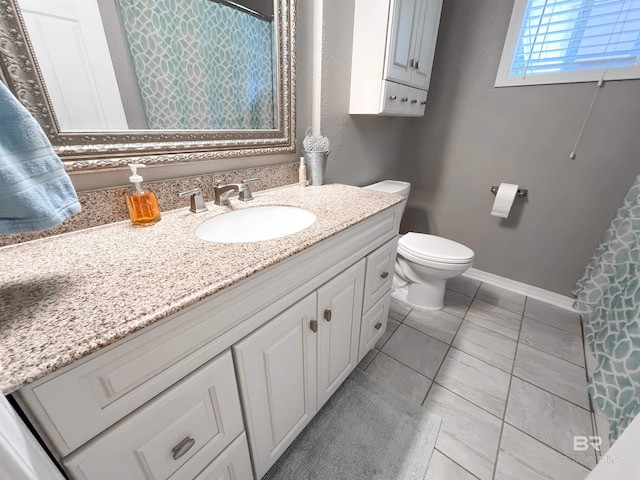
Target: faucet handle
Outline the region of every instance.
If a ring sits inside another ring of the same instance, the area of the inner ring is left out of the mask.
[[[245,202],[248,201],[254,200],[254,198],[247,182],[254,181],[258,179],[256,178],[252,178],[250,179],[246,179],[242,180],[242,184],[238,194],[238,200]]]
[[[194,213],[201,213],[208,210],[205,203],[201,192],[199,188],[196,188],[185,191],[179,192],[178,195],[180,197],[190,195],[190,211]]]

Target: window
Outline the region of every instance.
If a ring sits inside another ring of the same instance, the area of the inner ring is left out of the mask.
[[[640,0],[516,0],[496,80],[496,87],[507,86],[596,81],[604,76],[604,80],[640,79]]]

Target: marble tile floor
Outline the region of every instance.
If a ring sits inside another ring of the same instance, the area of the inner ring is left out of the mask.
[[[386,332],[358,366],[376,379],[441,416],[443,422],[426,480],[583,480],[596,463],[595,451],[573,451],[573,437],[594,435],[586,390],[586,377],[579,315],[463,276],[448,282],[444,310],[437,312],[421,312],[393,299]]]

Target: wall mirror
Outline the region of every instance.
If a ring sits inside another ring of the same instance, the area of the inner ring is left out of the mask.
[[[3,79],[19,100],[38,120],[69,171],[123,166],[132,161],[150,164],[177,163],[225,157],[295,152],[295,0],[0,0],[0,67]]]

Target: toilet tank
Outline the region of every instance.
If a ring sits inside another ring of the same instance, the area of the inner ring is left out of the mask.
[[[395,193],[403,196],[407,199],[412,185],[408,182],[392,180],[386,180],[362,187],[365,188],[390,193]],[[406,201],[403,204],[403,214],[404,212],[404,208],[406,205]]]

